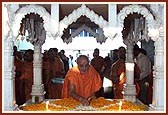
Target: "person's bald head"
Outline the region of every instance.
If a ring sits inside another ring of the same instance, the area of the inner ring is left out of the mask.
[[[85,55],[80,55],[77,59],[77,61],[78,67],[81,73],[87,73],[89,68],[89,60],[87,56]]]
[[[81,60],[85,60],[88,61],[89,64],[89,60],[87,56],[85,55],[80,55],[77,59],[77,65]]]

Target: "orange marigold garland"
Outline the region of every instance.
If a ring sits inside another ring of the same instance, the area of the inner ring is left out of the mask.
[[[67,98],[54,100],[50,100],[48,104],[44,103],[45,102],[38,104],[28,104],[20,107],[21,110],[28,111],[70,111],[74,110],[75,111],[79,111],[81,107],[81,111],[85,110],[92,111],[98,110],[99,111],[118,111],[119,109],[119,103],[122,102],[121,111],[145,111],[148,107],[147,105],[134,103],[133,102],[122,99],[114,99],[112,100],[106,99],[103,97],[99,97],[99,98],[91,100],[90,102],[90,106],[85,107],[78,101],[72,98]],[[85,109],[82,109],[83,108]]]
[[[69,109],[73,109],[82,104],[78,101],[74,99],[70,98],[65,98],[63,99],[58,100],[50,101],[50,103],[57,105],[68,107]]]

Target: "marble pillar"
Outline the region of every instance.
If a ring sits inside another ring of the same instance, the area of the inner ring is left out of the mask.
[[[33,68],[34,66],[33,74],[34,72],[33,78],[32,93],[31,92],[32,97],[32,101],[33,103],[38,102],[42,102],[44,99],[44,95],[45,93],[44,88],[44,84],[42,84],[42,60],[41,47],[40,45],[36,45],[35,43],[34,50],[34,61]]]
[[[3,74],[4,72],[3,77],[4,81],[3,82],[3,101],[4,111],[12,111],[16,109],[17,108],[15,96],[15,72],[14,61],[14,57],[12,56],[13,52],[13,42],[11,37],[10,37],[4,40],[4,46],[3,61],[4,59],[3,64]]]
[[[52,35],[56,35],[58,33],[59,29],[59,4],[51,4],[51,26],[50,24],[51,28],[51,33]]]
[[[134,66],[133,55],[132,51],[133,53],[133,42],[129,41],[126,45],[127,45],[127,49],[126,60],[125,67],[126,65],[126,82],[123,87],[124,95],[123,93],[123,98],[132,102],[136,102],[136,87],[134,83]]]
[[[165,69],[165,61],[166,57],[165,56],[166,52],[165,52],[166,47],[164,43],[164,37],[163,33],[160,33],[160,34],[159,38],[155,41],[154,46],[155,44],[155,51],[154,64],[153,71],[154,69],[153,74],[153,93],[152,104],[150,105],[153,109],[157,111],[161,111],[165,110],[166,101],[164,96],[166,95],[166,91],[165,87],[166,83],[166,78],[165,80],[166,74],[164,73]]]

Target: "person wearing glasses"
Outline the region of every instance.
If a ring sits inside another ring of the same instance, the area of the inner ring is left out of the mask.
[[[89,64],[89,60],[87,56],[85,55],[80,55],[77,59],[77,65],[76,67],[72,67],[67,73],[65,77],[62,92],[62,98],[71,98],[75,99],[79,101],[84,105],[89,105],[89,101],[96,98],[96,92],[102,87],[102,83],[101,78],[99,74],[94,68],[93,66]]]

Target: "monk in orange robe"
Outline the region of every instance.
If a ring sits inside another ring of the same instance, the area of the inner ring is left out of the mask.
[[[77,59],[77,65],[79,66],[71,68],[67,73],[65,77],[62,92],[62,98],[73,98],[79,101],[84,105],[89,105],[89,101],[96,98],[96,93],[102,86],[102,82],[100,76],[97,71],[96,71],[92,65],[89,65],[89,61],[88,57],[84,55],[80,55]]]
[[[61,78],[65,77],[61,74],[64,70],[64,68],[62,60],[58,57],[57,52],[55,52],[53,48],[50,48],[48,52],[45,53],[45,57],[43,59],[43,76],[45,88],[47,95],[46,93],[46,98],[53,99],[57,98],[61,98],[62,85],[61,84],[53,83],[52,80],[54,78]]]
[[[56,54],[55,58],[54,63],[55,61],[54,66],[55,78],[64,78],[64,64],[62,60],[58,55],[58,51],[55,52]],[[54,87],[53,85],[54,91],[54,95],[53,93],[54,97],[55,98],[61,98],[62,86],[64,85],[61,83],[54,83]]]
[[[100,74],[103,66],[104,64],[104,58],[99,55],[99,49],[95,48],[97,49],[94,49],[93,57],[94,57],[91,61],[91,65],[95,68],[98,73]]]
[[[47,77],[49,77],[50,67],[50,62],[49,58],[50,60],[49,53],[50,52],[46,51],[43,53],[43,59],[42,63],[43,61],[42,66],[42,76],[44,87],[46,94],[45,93],[45,98],[48,98],[48,88],[47,90],[48,86],[47,88],[49,81],[48,83],[49,78]]]
[[[97,48],[95,49],[94,50],[93,55],[93,59],[91,60],[91,64],[96,70],[100,75],[102,82],[103,83],[102,69],[103,69],[104,62],[104,58],[98,54],[100,54],[100,52],[98,48]],[[102,87],[97,94],[98,94],[99,98],[100,97],[104,96],[104,88]]]
[[[33,81],[33,52],[34,54],[33,50],[29,49],[28,51],[27,49],[24,55],[23,69],[22,74],[20,78],[20,81],[21,79],[23,83],[24,81],[24,86],[25,94],[24,92],[25,97],[25,101],[29,100],[30,98],[31,100],[31,96]]]
[[[20,81],[20,78],[22,74],[23,63],[22,60],[22,56],[21,52],[15,52],[14,55],[15,53],[14,57],[14,61],[15,71],[15,92],[16,100],[16,104],[21,105],[25,102],[25,99],[23,94],[24,92],[24,88],[23,90],[24,86],[24,81],[23,83],[21,79]]]
[[[114,92],[114,98],[117,99],[123,99],[123,85],[124,85],[126,80],[125,71],[126,71],[125,64],[125,57],[126,51],[124,47],[120,47],[118,50],[118,54],[119,58],[112,66],[111,71],[111,78],[113,82]],[[138,96],[140,89],[138,83],[137,84],[136,79],[138,79],[140,72],[137,66],[135,64],[134,70],[134,74],[136,89],[137,96]]]

